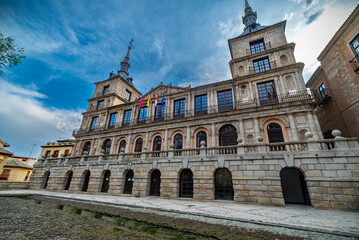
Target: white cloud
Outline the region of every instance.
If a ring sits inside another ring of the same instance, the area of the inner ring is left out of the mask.
[[[283,19],[284,20],[291,21],[293,18],[295,14],[294,12],[293,12],[288,13],[290,14],[286,13]]]
[[[24,88],[0,79],[0,101],[3,105],[0,109],[0,130],[1,134],[0,138],[6,139],[11,146],[10,151],[14,151],[18,155],[28,155],[33,144],[40,146],[49,141],[54,141],[63,137],[71,137],[72,132],[79,124],[78,119],[82,110],[67,110],[51,107],[47,107],[38,100],[40,98],[46,98],[46,96],[34,90]],[[37,148],[32,156],[38,156],[41,149]]]

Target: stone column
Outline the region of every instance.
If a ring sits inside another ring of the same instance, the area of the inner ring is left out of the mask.
[[[172,98],[170,101],[170,119],[174,118],[173,117],[174,109],[174,101]]]
[[[294,85],[296,90],[299,91],[299,89],[300,89],[297,81],[298,81],[294,73],[291,74],[291,75],[293,79]]]
[[[303,78],[302,74],[300,74],[297,72],[295,72],[296,78],[295,78],[299,88],[299,91],[303,91],[306,90],[305,82]]]
[[[254,119],[254,127],[256,135],[257,136],[261,136],[259,123],[258,118],[254,118],[253,121]]]
[[[211,125],[211,147],[215,147],[216,146],[215,142],[216,140],[215,138],[216,134],[215,129],[215,125],[213,122]]]
[[[145,136],[144,142],[143,146],[147,146],[148,151],[151,151],[152,149],[150,145],[150,142],[148,137],[149,133],[147,132],[146,131]]]
[[[293,114],[289,113],[291,114],[288,114],[290,124],[290,128],[291,130],[293,139],[290,139],[290,141],[299,141],[298,131],[297,130],[294,119]]]
[[[186,132],[186,148],[190,148],[193,146],[190,145],[191,141],[190,127],[187,127]]]
[[[282,90],[281,93],[284,94],[289,91],[288,90],[288,89],[285,88],[283,76],[281,75],[279,75],[279,83],[281,87]]]
[[[243,140],[245,139],[244,126],[243,120],[242,119],[238,121],[239,131],[239,135]]]
[[[168,150],[168,145],[169,147],[168,140],[168,129],[166,128],[165,130],[163,144],[163,150]]]
[[[127,138],[126,141],[125,152],[128,153],[132,152],[132,137],[131,133],[130,133]]]
[[[111,140],[112,144],[111,145],[110,154],[116,154],[117,153],[116,150],[116,141],[115,143],[116,138],[114,135]]]
[[[115,124],[117,125],[115,126],[121,126],[122,124],[124,112],[124,110],[120,110],[118,113],[118,119],[117,119]]]
[[[252,86],[252,83],[250,82],[248,82],[249,92],[249,96],[250,94],[249,99],[254,99],[255,97]]]
[[[313,138],[316,139],[318,139],[319,138],[317,130],[315,124],[313,117],[312,112],[307,112],[308,121],[309,123],[310,129],[313,134]]]
[[[324,139],[324,136],[323,136],[321,128],[316,114],[314,114],[313,117],[314,122],[318,132],[318,135],[320,139]]]

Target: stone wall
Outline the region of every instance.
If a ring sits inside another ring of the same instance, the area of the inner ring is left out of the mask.
[[[22,189],[28,189],[29,187],[29,182],[16,182],[4,181],[0,181],[0,190],[5,190]]]
[[[308,151],[296,152],[270,152],[244,153],[238,148],[238,154],[208,155],[175,157],[155,158],[150,159],[145,157],[135,160],[118,159],[119,155],[113,155],[112,160],[88,161],[70,163],[53,164],[49,163],[36,166],[31,179],[31,189],[41,189],[45,181],[43,177],[46,171],[50,171],[50,178],[46,189],[56,191],[63,191],[66,181],[66,172],[73,170],[73,176],[69,192],[80,192],[83,179],[83,173],[86,169],[91,171],[88,193],[101,194],[122,195],[126,172],[131,168],[134,172],[134,180],[132,196],[139,197],[145,197],[149,195],[151,172],[156,169],[161,171],[161,197],[175,199],[179,197],[179,184],[181,171],[188,168],[193,172],[194,200],[215,200],[215,193],[214,177],[216,169],[227,168],[231,172],[234,191],[234,202],[242,203],[281,206],[285,206],[282,190],[280,173],[283,168],[292,167],[303,173],[308,190],[311,205],[316,208],[359,210],[359,152],[358,143],[353,140],[353,144],[339,145],[345,141],[337,142],[337,149],[317,151],[311,151],[310,142],[308,142]],[[104,173],[107,169],[111,171],[110,187],[108,193],[100,193]],[[340,147],[347,147],[341,150]]]

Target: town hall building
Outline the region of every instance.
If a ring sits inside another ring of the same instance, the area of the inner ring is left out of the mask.
[[[359,209],[359,153],[357,139],[340,138],[340,131],[332,131],[336,139],[325,140],[318,122],[311,93],[307,91],[302,74],[304,64],[296,61],[294,54],[295,43],[288,43],[285,34],[286,20],[266,27],[257,23],[257,14],[245,0],[245,12],[243,17],[244,31],[237,37],[228,40],[231,57],[229,64],[232,79],[195,87],[182,87],[160,84],[146,93],[140,93],[135,86],[137,80],[129,76],[131,41],[118,73],[110,73],[109,78],[95,83],[96,87],[83,118],[81,125],[74,133],[76,139],[71,156],[48,157],[42,156],[35,166],[31,180],[31,188],[55,191],[85,192],[95,194],[127,195],[136,197],[157,196],[170,199],[185,198],[204,200],[225,200],[243,203],[284,206],[288,203],[304,204],[319,208],[348,209]]]

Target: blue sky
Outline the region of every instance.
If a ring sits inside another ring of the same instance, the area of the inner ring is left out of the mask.
[[[85,0],[68,1],[0,0],[0,30],[4,35],[14,37],[18,46],[24,48],[27,58],[18,67],[5,69],[6,76],[0,79],[0,138],[12,145],[8,149],[18,155],[28,156],[34,144],[36,144],[32,156],[38,157],[42,145],[49,141],[71,137],[72,130],[78,127],[81,115],[87,106],[87,99],[91,97],[94,89],[93,83],[107,78],[112,70],[117,71],[127,50],[128,43],[133,35],[135,41],[130,56],[130,72],[139,91],[145,92],[163,82],[183,86],[190,84],[194,86],[231,78],[228,63],[230,59],[227,39],[238,36],[243,30],[241,19],[244,9],[244,0],[222,0],[218,1],[198,0],[165,1],[147,0],[130,1],[108,0],[89,1]],[[258,14],[258,22],[263,25],[271,25],[287,18],[287,41],[296,43],[295,55],[298,61],[305,63],[304,76],[307,81],[318,65],[316,58],[358,3],[354,0],[291,0],[281,1],[249,0],[250,5]]]

